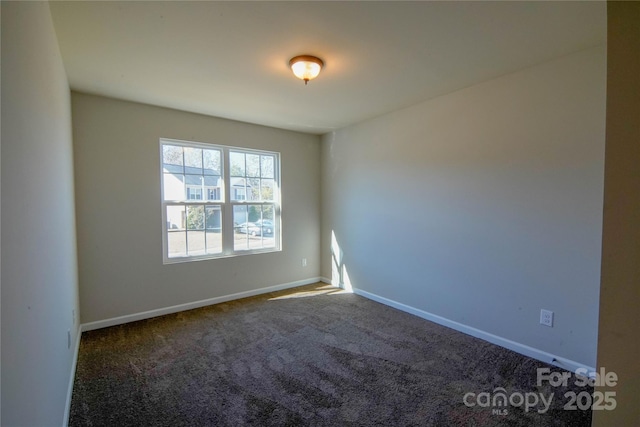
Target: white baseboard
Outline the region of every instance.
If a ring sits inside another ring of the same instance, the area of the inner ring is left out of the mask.
[[[63,427],[68,427],[69,420],[70,414],[70,408],[75,377],[76,368],[78,359],[80,343],[81,339],[81,326],[79,325],[76,332],[76,338],[74,348],[73,358],[70,373],[69,383],[66,397],[64,417],[63,420]]]
[[[295,287],[311,284],[321,281],[321,277],[316,277],[298,281],[247,291],[207,299],[143,312],[97,321],[81,324],[80,328],[82,332],[123,324],[131,322],[179,312],[234,300]]]
[[[581,363],[554,355],[544,351],[495,335],[445,318],[377,295],[369,292],[354,288],[353,293],[383,304],[417,316],[441,325],[489,342],[516,352],[529,357],[539,360],[569,371],[574,372],[579,368],[586,369],[590,376],[594,375],[596,371],[594,367],[587,366]],[[331,283],[331,281],[325,278],[320,278],[324,282]]]

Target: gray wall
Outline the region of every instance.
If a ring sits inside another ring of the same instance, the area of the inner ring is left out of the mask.
[[[640,92],[640,2],[608,2],[607,114],[602,263],[602,278],[600,294],[600,325],[598,341],[598,366],[618,375],[619,381],[614,388],[600,388],[601,392],[612,391],[616,393],[617,408],[612,411],[594,411],[593,426],[640,426],[640,335],[639,331],[640,317],[640,212]]]
[[[597,341],[604,156],[606,51],[601,46],[455,92],[324,136],[322,147],[322,276],[332,277],[331,238],[332,232],[343,256],[342,262],[353,287],[588,366],[595,366]],[[553,329],[538,324],[541,307],[556,312]]]
[[[78,93],[72,93],[80,290],[83,323],[96,321],[318,277],[320,253],[319,233],[320,137],[314,136]],[[163,265],[160,186],[159,141],[162,137],[277,151],[281,153],[282,195],[282,252],[167,265]],[[308,267],[302,267],[302,257],[308,258]]]
[[[2,192],[2,288],[1,292],[2,348],[2,426],[62,426],[75,348],[77,325],[73,324],[72,310],[78,310],[78,302],[71,129],[71,114],[69,88],[59,52],[47,2],[2,2],[2,161],[1,170]],[[67,344],[68,329],[73,338],[69,349]]]

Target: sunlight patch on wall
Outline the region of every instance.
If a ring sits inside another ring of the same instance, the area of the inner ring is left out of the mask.
[[[347,292],[352,293],[353,289],[346,267],[343,262],[343,253],[339,245],[334,231],[332,229],[331,242],[332,266],[331,285],[337,286],[343,289]]]

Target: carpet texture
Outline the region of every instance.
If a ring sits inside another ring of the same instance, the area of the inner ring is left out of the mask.
[[[570,380],[567,387],[552,387],[546,382],[539,387],[536,383],[536,368],[550,368],[551,372],[563,372],[557,368],[358,296],[321,284],[316,284],[84,333],[81,342],[71,406],[70,426],[512,426],[590,426],[590,410],[562,410],[568,399],[565,392],[593,392],[591,387],[578,387]],[[553,396],[550,407],[545,413],[543,402],[527,410],[517,395],[526,396],[526,392]],[[498,388],[512,398],[513,405],[483,407],[484,398],[499,392]],[[474,407],[466,406],[462,398],[470,392],[476,395],[466,399]]]

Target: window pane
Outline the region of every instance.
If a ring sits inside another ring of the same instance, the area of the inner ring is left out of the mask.
[[[241,177],[245,176],[245,157],[244,153],[242,153],[231,151],[229,155],[230,155],[230,172],[231,176]]]
[[[273,205],[265,205],[267,206],[263,206],[263,219],[273,221],[274,219],[274,214],[275,210]]]
[[[272,156],[264,156],[264,155],[260,158],[262,159],[261,164],[261,176],[264,178],[274,178],[274,157]]]
[[[183,231],[185,226],[185,208],[182,206],[167,206],[166,210],[168,258],[186,256],[186,233]]]
[[[233,209],[233,218],[234,226],[238,226],[248,221],[247,206],[234,206]]]
[[[188,230],[204,230],[205,223],[204,210],[204,206],[198,206],[189,205],[187,208],[187,219],[186,224]]]
[[[245,184],[245,178],[231,178],[230,180],[231,184],[230,188],[231,194],[231,200],[236,201],[243,201],[247,199]]]
[[[206,230],[206,254],[217,254],[222,253],[222,233],[219,231]]]
[[[273,201],[274,199],[274,180],[272,179],[262,179],[261,184],[261,196],[262,200],[267,201]]]
[[[234,206],[233,209],[234,235],[234,251],[250,249],[249,248],[248,240],[250,231],[254,225],[248,221],[248,211],[247,206]]]
[[[184,151],[185,173],[190,174],[202,174],[202,149],[189,147],[185,147]]]
[[[260,178],[251,178],[247,180],[247,200],[256,201],[260,200]]]
[[[203,159],[204,175],[222,175],[221,170],[221,152],[218,150],[209,150],[205,149],[203,152]]]
[[[167,230],[184,230],[186,222],[185,209],[183,206],[167,206],[166,211],[166,217],[167,225],[166,223]]]
[[[260,248],[270,248],[275,247],[275,225],[274,218],[275,210],[273,206],[269,205],[265,206],[262,206],[262,219],[258,223],[259,227],[260,225],[261,235]]]
[[[180,174],[184,173],[183,166],[183,148],[178,146],[168,145],[162,145],[163,153],[163,169],[165,172],[180,173]]]
[[[222,253],[222,236],[221,229],[222,223],[221,210],[221,206],[206,206],[205,210],[206,252],[209,254]]]
[[[260,155],[250,154],[246,154],[246,175],[252,177],[260,177]]]
[[[222,224],[221,214],[221,210],[220,206],[206,206],[205,211],[206,214],[205,219],[205,226],[206,230],[215,231],[220,232]]]
[[[181,201],[185,199],[185,189],[184,182],[185,178],[184,175],[171,173],[163,173],[163,188],[164,192],[163,196],[165,201]]]
[[[191,256],[205,255],[205,231],[187,231],[187,255]]]
[[[186,233],[182,231],[169,231],[167,236],[168,252],[168,257],[171,258],[178,257],[182,257],[186,256]]]
[[[255,223],[261,220],[262,218],[262,206],[260,205],[248,205],[248,217],[250,222]]]

